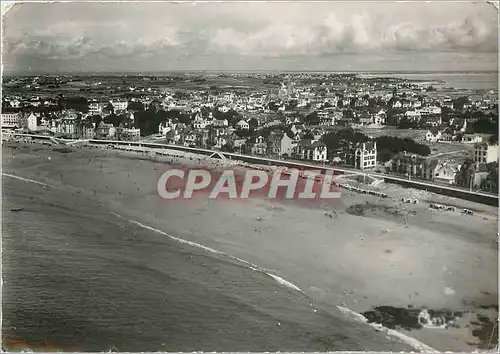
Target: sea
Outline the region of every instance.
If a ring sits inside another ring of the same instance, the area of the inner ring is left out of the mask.
[[[386,73],[364,73],[358,74],[362,77],[383,77],[407,79],[407,80],[417,82],[441,82],[444,87],[465,90],[498,90],[498,85],[499,79],[498,72],[430,72],[408,73],[401,73],[390,72]]]
[[[217,352],[284,351],[411,350],[408,346],[387,339],[364,324],[348,320],[330,308],[322,307],[291,286],[227,257],[187,244],[177,242],[166,235],[146,229],[114,214],[104,205],[89,197],[4,176],[2,186],[2,252],[3,290],[2,323],[3,349],[11,352],[26,349],[49,351],[114,351],[127,352],[160,351],[191,352],[198,351]]]
[[[377,72],[351,71],[267,71],[263,70],[259,71],[254,71],[250,70],[244,71],[207,71],[203,70],[195,71],[180,71],[162,72],[107,72],[59,73],[50,75],[67,75],[71,76],[75,75],[84,76],[156,76],[160,77],[165,76],[179,76],[197,74],[235,74],[239,73],[246,74],[305,73],[313,75],[316,74],[355,74],[364,77],[388,77],[412,80],[419,82],[427,81],[432,82],[439,82],[443,83],[445,87],[466,90],[498,90],[499,75],[497,71],[423,71],[413,72],[409,71]]]

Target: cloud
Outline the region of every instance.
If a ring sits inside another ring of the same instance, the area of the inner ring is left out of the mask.
[[[140,36],[139,39],[123,40],[115,38],[114,40],[103,41],[101,37],[94,34],[92,37],[87,30],[83,32],[85,33],[72,35],[59,29],[68,28],[64,26],[56,26],[53,28],[42,31],[36,34],[31,34],[25,33],[21,36],[12,38],[6,38],[4,42],[6,56],[11,59],[25,57],[53,60],[79,60],[87,57],[122,58],[134,56],[146,56],[160,54],[165,51],[178,46],[181,44],[176,36],[175,30],[171,29],[165,31],[155,36]]]
[[[386,26],[377,19],[365,14],[356,14],[346,19],[339,19],[333,14],[329,14],[320,24],[296,26],[292,25],[275,24],[260,28],[254,28],[246,31],[229,28],[221,28],[216,30],[210,42],[212,51],[231,52],[246,55],[261,55],[268,56],[291,55],[318,55],[344,53],[361,53],[420,52],[424,51],[445,52],[496,52],[497,48],[496,43],[497,35],[496,28],[490,28],[480,19],[466,18],[462,21],[430,26],[419,25],[411,22],[401,23]]]
[[[238,66],[247,69],[266,67],[280,67],[308,69],[339,67],[354,64],[363,69],[371,62],[375,67],[386,65],[394,60],[405,62],[400,57],[413,58],[413,54],[424,54],[418,57],[444,61],[442,54],[448,55],[450,62],[463,62],[464,55],[475,54],[474,58],[467,59],[467,63],[477,62],[478,67],[492,67],[493,60],[488,59],[488,65],[482,63],[483,57],[497,57],[498,23],[490,8],[470,3],[383,3],[373,1],[366,3],[306,3],[301,2],[279,3],[209,3],[183,4],[161,3],[28,3],[16,5],[4,19],[3,46],[4,64],[13,71],[27,68],[53,70],[62,68],[90,70],[104,68],[135,70],[140,67],[146,70],[179,67],[222,69]],[[408,69],[412,69],[417,64],[405,58]],[[437,64],[425,62],[433,70]]]

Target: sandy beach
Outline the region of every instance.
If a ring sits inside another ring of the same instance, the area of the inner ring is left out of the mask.
[[[30,144],[3,143],[3,179],[8,179],[5,174],[36,180],[73,194],[76,204],[79,196],[93,200],[111,213],[105,217],[126,220],[143,229],[157,230],[210,248],[252,263],[295,285],[319,306],[332,309],[342,306],[358,313],[365,313],[379,306],[389,306],[395,308],[440,310],[459,313],[455,328],[396,329],[440,351],[484,349],[491,342],[486,318],[492,320],[498,316],[497,208],[392,185],[378,187],[393,198],[384,199],[343,190],[341,199],[336,204],[307,206],[290,202],[272,203],[263,199],[252,199],[241,202],[195,200],[182,202],[161,200],[156,190],[158,178],[170,163],[219,167],[220,161],[194,156],[163,157],[95,148],[60,148]],[[458,207],[456,211],[440,211],[429,209],[429,201]],[[401,197],[419,198],[419,204],[404,204]],[[466,207],[474,211],[474,215],[462,215],[459,210]]]

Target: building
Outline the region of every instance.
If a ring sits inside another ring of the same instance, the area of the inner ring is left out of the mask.
[[[99,115],[102,113],[102,109],[106,106],[102,103],[96,102],[92,102],[90,103],[89,104],[89,112],[87,112],[91,115]]]
[[[427,131],[425,136],[425,140],[429,142],[437,142],[441,140],[441,132],[436,128],[431,128],[431,129]]]
[[[484,164],[498,161],[499,157],[498,152],[499,148],[498,144],[491,145],[486,142],[483,142],[474,144],[474,162],[477,163],[484,163]]]
[[[122,139],[127,140],[135,140],[140,139],[141,133],[140,129],[138,128],[123,128],[121,134]]]
[[[473,134],[464,134],[462,138],[462,142],[468,144],[482,143],[483,138],[481,135]]]
[[[228,125],[228,120],[226,119],[221,120],[215,119],[214,121],[213,119],[212,125],[215,127],[227,127]]]
[[[334,126],[336,121],[336,115],[334,112],[330,111],[321,111],[317,113],[320,125],[329,126]]]
[[[240,120],[240,121],[236,123],[236,127],[242,130],[249,130],[250,126],[248,125],[250,124],[243,120]]]
[[[114,124],[108,123],[104,123],[104,121],[101,121],[97,129],[97,133],[98,137],[106,138],[113,137],[114,137],[116,130],[113,125]]]
[[[287,133],[285,132],[282,137],[280,143],[280,156],[290,156],[292,152],[292,150],[296,145],[296,141],[289,137]]]
[[[367,142],[358,144],[355,150],[355,164],[354,162],[355,167],[362,170],[375,168],[376,164],[377,156],[377,149],[376,142]]]
[[[115,112],[121,111],[125,111],[127,109],[128,105],[128,101],[116,100],[118,101],[110,101],[110,102],[113,106]]]
[[[16,128],[20,126],[19,122],[21,117],[20,113],[2,113],[1,116],[1,128],[4,129],[12,129]]]
[[[310,145],[306,146],[305,153],[305,158],[306,160],[322,162],[326,162],[327,160],[327,148],[325,144],[319,141],[313,141]]]
[[[441,164],[439,164],[434,172],[434,176],[433,181],[448,184],[453,184],[455,181],[456,174],[458,170],[458,168],[449,164],[445,163]]]
[[[380,110],[374,117],[373,120],[374,124],[379,125],[385,125],[387,116],[386,112],[384,110]]]
[[[325,144],[321,142],[316,140],[302,139],[296,146],[292,148],[292,157],[302,160],[319,161],[323,162],[327,161],[327,148]]]

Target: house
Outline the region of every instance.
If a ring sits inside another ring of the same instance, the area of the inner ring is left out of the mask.
[[[24,117],[21,121],[21,126],[29,131],[36,131],[37,129],[37,122],[38,118],[36,117],[34,113],[30,113],[29,115]]]
[[[331,112],[327,111],[321,111],[317,113],[320,125],[329,126],[334,126],[335,124],[335,120],[336,116]]]
[[[420,110],[420,114],[423,115],[438,115],[440,116],[442,112],[440,107],[434,106],[431,106],[427,107],[422,107]]]
[[[197,138],[195,133],[191,132],[187,132],[187,133],[181,135],[182,137],[183,145],[186,146],[190,147],[192,146],[196,146],[196,142]]]
[[[281,143],[280,145],[283,135],[282,131],[276,130],[275,131],[271,131],[267,139],[267,154],[273,156],[281,156]]]
[[[320,141],[317,141],[313,140],[313,142],[305,148],[305,160],[322,162],[326,162],[327,160],[327,148],[325,144]]]
[[[456,174],[458,170],[457,166],[453,166],[449,164],[445,163],[442,163],[437,166],[435,171],[434,172],[434,176],[433,180],[436,182],[448,184],[453,184],[455,181]]]
[[[296,135],[302,133],[305,129],[304,125],[302,124],[295,124],[291,127],[291,131]]]
[[[141,133],[140,129],[138,128],[123,128],[121,133],[121,137],[125,140],[135,140],[140,139]]]
[[[110,101],[113,107],[115,112],[124,111],[127,109],[128,105],[128,101],[124,100],[118,100],[116,101]]]
[[[374,117],[373,119],[373,123],[377,125],[385,125],[386,120],[387,116],[386,112],[384,110],[380,110]]]
[[[487,181],[489,173],[487,165],[483,163],[474,162],[470,161],[465,161],[459,170],[456,175],[455,183],[460,186],[472,189],[475,188],[479,188],[483,183]]]
[[[368,125],[372,123],[373,122],[373,118],[371,116],[367,114],[364,114],[359,117],[359,123],[362,125]]]
[[[95,128],[92,124],[88,125],[83,125],[80,129],[80,133],[79,135],[84,139],[94,139],[96,135]]]
[[[260,155],[266,155],[267,153],[267,143],[264,137],[259,135],[258,137],[252,139],[252,138],[248,139],[246,143],[247,143],[247,147],[248,147],[251,154]]]
[[[99,115],[102,113],[102,109],[106,106],[104,103],[96,102],[92,102],[90,103],[89,104],[89,112],[87,112],[91,115]]]
[[[303,139],[299,141],[298,141],[297,145],[293,147],[291,154],[292,158],[296,159],[303,160],[305,159],[305,155],[306,147],[312,143],[312,140],[308,139]]]
[[[178,144],[181,140],[182,137],[180,133],[177,129],[172,129],[165,134],[165,139],[167,143],[174,144]]]
[[[1,128],[4,129],[12,129],[17,128],[20,126],[20,122],[21,114],[19,113],[2,113],[1,116]]]
[[[101,121],[97,129],[97,135],[100,137],[114,137],[116,130],[113,125],[114,124],[108,123],[104,123],[104,121]]]
[[[295,140],[288,136],[289,135],[285,132],[282,137],[280,143],[280,156],[285,156],[283,155],[289,156],[291,155],[293,148],[298,144]]]
[[[196,114],[195,118],[193,122],[193,128],[196,129],[204,129],[209,124],[207,120],[203,118],[201,114]]]
[[[327,161],[327,150],[326,145],[319,141],[307,139],[301,139],[295,147],[292,148],[292,157],[296,159],[314,161]]]
[[[250,126],[248,125],[250,124],[243,120],[241,120],[237,122],[236,125],[237,128],[243,130],[249,130]]]
[[[440,141],[442,136],[440,131],[436,128],[434,127],[432,128],[426,132],[425,139],[425,141],[430,142],[436,142]]]
[[[480,135],[474,134],[464,134],[462,138],[462,142],[466,144],[470,144],[481,143],[483,139],[484,138]]]
[[[212,126],[217,127],[227,127],[228,125],[229,124],[227,119],[220,120],[216,119],[212,121]]]
[[[162,136],[166,136],[167,133],[172,130],[173,126],[171,119],[166,121],[159,124],[158,133]]]
[[[377,156],[377,149],[376,142],[367,142],[363,143],[359,143],[355,148],[354,155],[355,159],[354,163],[354,167],[362,170],[375,168],[376,164]]]
[[[196,146],[204,148],[208,148],[209,146],[209,142],[212,143],[213,139],[211,139],[211,134],[209,129],[198,129],[194,131],[195,136],[196,134],[196,139],[195,144]]]
[[[420,111],[406,111],[405,113],[405,117],[410,120],[414,122],[416,121],[420,121],[421,117],[421,115]]]
[[[473,161],[476,163],[489,163],[498,161],[499,157],[499,145],[497,144],[492,145],[486,142],[482,142],[474,144],[474,157]]]
[[[67,117],[57,119],[52,121],[52,125],[51,130],[54,134],[70,137],[74,137],[77,133],[77,128],[76,119],[66,116]]]

